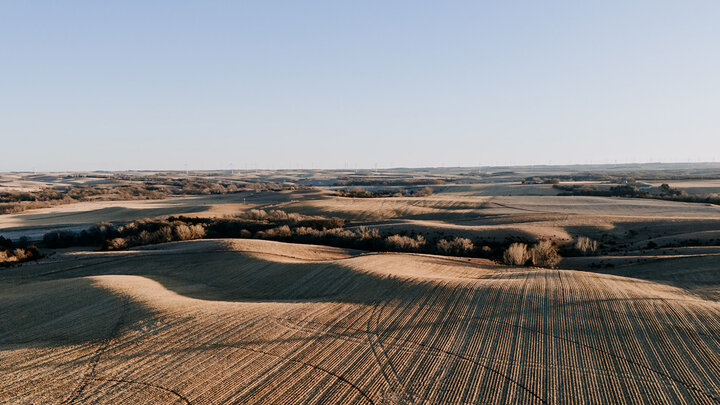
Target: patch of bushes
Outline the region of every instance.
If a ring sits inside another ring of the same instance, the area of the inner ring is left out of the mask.
[[[43,237],[43,245],[52,248],[63,248],[73,246],[98,246],[105,250],[115,250],[144,245],[204,238],[242,237],[241,238],[253,237],[269,239],[289,239],[294,235],[290,227],[317,230],[339,229],[345,226],[347,221],[340,218],[329,218],[317,216],[309,216],[276,210],[267,211],[261,210],[251,210],[237,214],[231,218],[204,218],[170,217],[166,219],[150,219],[134,221],[124,225],[98,224],[80,232],[70,231],[54,231],[46,233]]]
[[[561,258],[558,247],[553,242],[544,240],[539,242],[529,249],[525,243],[512,243],[505,251],[503,255],[503,263],[516,266],[529,265],[540,267],[554,268],[560,262]]]
[[[401,235],[395,234],[397,235],[392,235],[385,238],[386,245],[393,248],[397,250],[406,251],[420,251],[426,244],[426,239],[421,235],[419,235],[414,238],[407,236]]]
[[[360,188],[352,188],[354,189],[341,190],[337,190],[337,195],[342,197],[355,198],[373,198],[394,197],[398,197],[402,196],[402,190],[380,190],[370,191]]]
[[[530,258],[533,265],[540,267],[554,268],[559,263],[561,259],[557,246],[550,241],[544,240],[537,243],[530,251]]]
[[[560,182],[560,178],[558,177],[546,178],[548,177],[527,177],[520,182],[523,184],[559,184]]]
[[[69,231],[52,231],[43,235],[43,244],[50,248],[64,248],[74,246],[98,246],[104,241],[108,239],[119,235],[116,227],[109,223],[100,223],[79,232]]]
[[[416,190],[411,190],[411,195],[418,197],[424,197],[432,195],[434,192],[433,188],[429,187],[423,187],[423,188]]]
[[[469,239],[460,237],[456,237],[452,240],[442,239],[437,242],[437,249],[444,254],[451,255],[456,255],[460,256],[469,255],[474,250],[474,246],[473,242]]]
[[[206,228],[201,224],[187,224],[181,221],[147,220],[135,221],[125,226],[118,227],[112,238],[107,239],[102,242],[101,248],[104,250],[118,250],[136,246],[189,240],[202,238],[206,236]]]
[[[10,239],[0,236],[0,266],[6,266],[38,259],[42,257],[42,255],[36,245],[28,244],[26,240],[22,239],[19,242],[15,243]]]
[[[503,263],[510,265],[525,265],[529,258],[529,254],[528,249],[526,244],[522,243],[512,243],[505,251],[503,255]]]

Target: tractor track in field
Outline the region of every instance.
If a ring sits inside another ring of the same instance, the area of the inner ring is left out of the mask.
[[[391,360],[380,341],[379,332],[379,320],[377,320],[373,329],[372,325],[372,321],[377,315],[378,319],[379,315],[382,310],[377,299],[372,305],[371,310],[365,325],[366,338],[378,366],[385,380],[393,394],[399,395],[401,404],[406,394],[404,386],[400,380],[399,376],[393,365]],[[382,306],[386,305],[388,301],[384,299]]]
[[[103,381],[121,383],[143,386],[153,388],[167,392],[172,394],[178,398],[181,401],[187,405],[191,405],[191,401],[186,397],[175,390],[170,388],[165,387],[157,384],[148,383],[144,382],[118,378],[91,377],[87,380],[98,381]]]
[[[716,403],[720,403],[720,398],[704,391],[691,383],[650,366],[613,352],[579,341],[519,324],[486,317],[469,317],[471,318],[445,320],[446,323],[462,323],[472,321],[485,321],[518,329],[522,329],[533,333],[542,335],[588,349],[607,357],[613,358],[643,369],[659,376],[666,380],[684,387],[689,391],[695,392],[706,397]],[[346,327],[346,331],[375,336],[375,341],[367,339],[386,379],[390,371],[383,370],[383,361],[391,364],[389,358],[381,346],[379,330],[379,325],[377,323],[373,332],[368,326],[373,318],[379,319],[381,308],[374,304],[364,330],[357,328]],[[487,369],[491,372],[499,374],[515,384],[514,380],[487,366],[473,359],[463,355],[411,340],[389,336],[383,336],[401,343],[392,345],[408,349],[403,343],[421,347],[427,351],[444,354],[473,363]],[[332,331],[333,326],[311,321],[303,321],[306,325],[299,325],[296,321],[289,318],[284,318],[284,322],[278,322],[286,327],[290,324],[294,327],[315,333],[324,334],[331,334],[337,337],[355,338],[344,333]],[[398,386],[402,386],[393,366],[391,370],[397,382]],[[544,403],[547,401],[528,389],[527,391]],[[384,354],[386,361],[378,358]],[[317,325],[315,329],[308,325]],[[525,388],[520,383],[516,385]],[[388,380],[388,385],[393,386]]]
[[[339,374],[320,366],[303,361],[257,349],[250,348],[246,346],[233,345],[232,347],[265,355],[303,365],[322,372],[333,377],[337,380],[345,383],[356,391],[368,402],[372,405],[376,404],[369,395],[361,388],[351,381]]]
[[[520,388],[542,403],[547,404],[548,402],[539,395],[518,381],[500,371],[497,370],[470,357],[422,343],[402,338],[385,336],[400,343],[394,345],[405,350],[414,350],[402,345],[403,342],[420,348],[420,351],[428,354],[445,355],[474,364],[506,380]],[[323,334],[331,334],[336,337],[355,341],[359,343],[362,339],[352,337],[342,333],[332,332],[327,329],[305,327],[295,323],[295,320],[288,318],[276,318],[279,325],[298,330],[303,330],[307,332]],[[366,329],[362,329],[349,327],[345,329],[362,334],[373,334]],[[327,328],[329,325],[312,321],[303,321],[307,324],[313,324]],[[375,335],[378,340],[380,335]],[[384,366],[378,364],[381,368]]]
[[[157,384],[121,378],[114,378],[98,376],[88,377],[87,380],[92,381],[121,383],[152,388],[162,391],[170,393],[177,397],[179,400],[187,405],[192,405],[191,401],[185,396],[173,389]],[[67,378],[33,378],[33,379],[24,381],[24,382],[37,381],[43,382],[44,381],[48,381],[67,380]]]
[[[85,373],[78,386],[66,399],[62,401],[62,404],[74,403],[78,400],[95,376],[97,366],[103,354],[107,352],[113,342],[118,336],[120,331],[125,324],[129,311],[129,304],[127,298],[122,298],[122,304],[121,313],[113,327],[108,334],[108,336],[101,341],[99,346],[91,358]]]
[[[213,343],[197,348],[191,348],[188,350],[205,350],[215,348],[229,348],[256,353],[308,367],[321,372],[332,377],[338,381],[346,384],[359,394],[363,398],[372,405],[375,405],[375,403],[369,394],[356,384],[351,381],[340,374],[321,366],[287,356],[285,356],[257,348],[253,348],[245,345],[222,343]],[[165,342],[168,343],[185,343],[183,342]]]
[[[194,255],[228,251],[209,243],[206,250],[173,249],[124,255],[68,255],[69,261],[28,268],[28,274],[14,274],[16,285],[25,285],[28,276],[39,277],[40,310],[69,295],[63,284],[48,284],[44,281],[86,277],[83,288],[100,288],[110,295],[75,296],[57,311],[75,311],[78,303],[89,323],[57,322],[47,315],[16,333],[24,342],[11,341],[5,376],[0,374],[0,399],[31,402],[51,398],[64,405],[91,402],[115,403],[130,399],[176,403],[236,401],[250,403],[354,402],[371,404],[428,402],[437,403],[503,402],[544,403],[569,402],[720,403],[720,337],[720,307],[710,299],[694,299],[693,291],[661,283],[568,270],[536,269],[492,272],[480,265],[431,261],[413,257],[392,257],[386,262],[374,259],[347,263],[349,277],[364,273],[390,278],[385,284],[350,278],[317,276],[316,266],[302,267],[302,286],[310,291],[333,291],[331,295],[309,299],[279,299],[271,291],[295,291],[271,277],[258,291],[270,291],[268,299],[228,299],[194,294],[214,285],[230,288],[242,277],[232,274],[235,270],[275,276],[276,267],[292,262],[269,256],[297,259],[307,263],[338,263],[359,256],[319,259],[322,252],[272,249],[266,252],[249,243],[241,254],[263,253],[269,265],[250,260],[245,269],[241,256],[227,255],[210,261],[207,282],[194,282],[196,268],[208,257]],[[38,300],[31,289],[23,287],[7,295],[9,304],[1,315]],[[47,322],[48,338],[35,347],[31,338]],[[478,266],[477,273],[465,268],[460,265]],[[144,260],[157,260],[150,266],[142,266]]]

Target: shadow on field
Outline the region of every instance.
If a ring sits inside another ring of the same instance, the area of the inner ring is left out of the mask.
[[[131,275],[147,277],[160,283],[166,288],[181,295],[196,299],[228,301],[326,301],[367,302],[378,298],[407,281],[361,272],[341,264],[342,261],[278,262],[252,257],[248,253],[220,250],[198,251],[133,251],[118,253],[95,255],[67,260],[56,263],[39,263],[5,271],[2,278],[33,280],[54,280],[93,276],[116,275]]]
[[[187,201],[180,202],[160,200],[156,203],[163,206],[152,208],[153,202],[146,203],[150,207],[144,208],[108,207],[85,211],[18,214],[15,216],[19,224],[12,229],[42,225],[48,226],[49,223],[53,223],[52,227],[56,227],[62,225],[71,226],[79,223],[86,224],[91,224],[99,222],[123,222],[143,218],[149,218],[166,215],[174,214],[174,215],[201,211],[208,208],[209,205],[197,204],[199,205],[186,205]]]
[[[720,274],[717,270],[720,266],[720,256],[716,255],[703,255],[684,257],[666,257],[660,256],[651,261],[634,264],[630,264],[603,271],[604,273],[659,282],[672,285],[698,284],[707,287],[720,284]]]
[[[148,316],[149,312],[141,306],[124,297],[97,286],[93,280],[85,278],[72,278],[35,282],[6,288],[0,299],[0,348],[7,346],[48,347],[89,342],[100,342],[111,338],[118,334],[121,329],[137,320]]]
[[[373,303],[385,298],[392,292],[405,288],[413,282],[356,271],[335,261],[302,263],[275,262],[249,257],[246,253],[226,251],[197,252],[126,252],[72,259],[56,263],[41,263],[19,267],[0,274],[0,283],[4,290],[0,296],[0,347],[49,347],[90,342],[97,343],[111,339],[132,323],[155,316],[151,310],[132,297],[110,291],[88,277],[118,275],[140,276],[156,281],[168,290],[186,297],[205,300],[236,302],[278,301],[299,302],[334,302]]]
[[[636,220],[630,221],[614,220],[605,222],[604,226],[582,225],[568,225],[563,228],[572,236],[585,236],[599,240],[605,237],[617,238],[618,242],[625,245],[642,244],[655,239],[665,239],[667,243],[675,239],[679,242],[692,243],[692,239],[697,238],[696,233],[717,231],[720,227],[720,222],[711,218],[702,220],[677,218],[659,218],[651,220],[641,221]]]

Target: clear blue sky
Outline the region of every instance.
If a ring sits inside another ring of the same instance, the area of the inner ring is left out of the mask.
[[[166,169],[254,168],[431,166],[662,161],[712,161],[720,159],[720,2],[716,0],[554,1],[88,1],[0,1],[0,171],[21,170]]]

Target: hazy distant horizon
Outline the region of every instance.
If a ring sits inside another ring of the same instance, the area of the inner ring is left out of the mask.
[[[341,171],[348,170],[366,171],[381,170],[414,170],[435,169],[439,170],[448,169],[467,169],[478,170],[524,168],[586,168],[591,169],[618,168],[616,169],[637,167],[652,168],[678,169],[702,167],[713,168],[720,168],[720,162],[620,162],[616,163],[560,164],[527,164],[505,165],[459,166],[423,166],[409,167],[405,166],[387,167],[345,167],[285,168],[270,168],[266,167],[248,168],[243,167],[223,168],[172,168],[105,170],[101,169],[87,170],[50,170],[44,171],[34,170],[18,170],[0,171],[0,173],[91,173],[101,173],[106,172],[110,173],[123,172],[218,172],[224,171],[229,172],[275,171],[292,171],[297,170],[301,171],[316,170]]]
[[[720,3],[713,1],[662,2],[645,0],[630,3],[617,0],[595,4],[559,1],[537,3],[469,2],[278,2],[141,2],[104,3],[73,1],[60,3],[4,2],[0,9],[0,144],[3,148],[0,171],[49,171],[202,169],[430,167],[535,164],[612,164],[616,162],[714,162],[720,158],[720,40]]]

